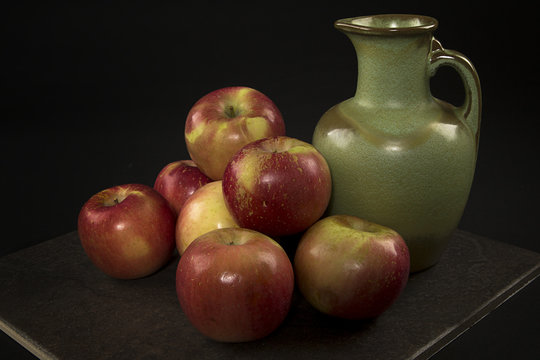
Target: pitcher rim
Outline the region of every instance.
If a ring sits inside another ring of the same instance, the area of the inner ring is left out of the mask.
[[[335,21],[334,26],[339,30],[347,32],[370,35],[409,35],[430,32],[436,29],[438,25],[438,21],[434,18],[429,16],[412,14],[379,14],[375,15],[369,15],[346,18]]]

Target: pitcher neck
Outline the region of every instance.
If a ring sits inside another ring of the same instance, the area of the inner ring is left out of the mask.
[[[410,103],[415,103],[432,100],[429,85],[428,59],[431,49],[432,33],[438,26],[437,20],[428,16],[409,14],[383,14],[342,19],[335,22],[335,27],[346,34],[353,43],[358,59],[358,75],[357,90],[354,99],[366,105],[406,106]]]
[[[380,36],[353,34],[348,34],[355,48],[358,64],[358,72],[357,87],[354,99],[364,105],[406,106],[411,103],[430,101],[431,95],[429,84],[428,63],[428,56],[431,49],[431,33],[410,36]]]

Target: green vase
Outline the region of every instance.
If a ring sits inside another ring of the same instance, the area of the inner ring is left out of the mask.
[[[318,122],[313,135],[313,144],[327,159],[332,173],[333,192],[328,214],[344,214],[355,215],[392,228],[400,233],[409,247],[412,272],[425,269],[437,263],[460,220],[467,202],[475,170],[478,146],[481,110],[481,95],[479,78],[471,62],[459,52],[444,49],[433,36],[438,20],[425,16],[387,14],[338,20],[334,26],[349,37],[356,52],[358,63],[357,89],[353,97],[330,108]],[[433,97],[430,90],[430,79],[440,66],[451,66],[460,74],[465,90],[465,102],[458,107]]]

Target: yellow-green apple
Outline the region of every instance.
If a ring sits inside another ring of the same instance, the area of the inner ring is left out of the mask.
[[[294,286],[294,275],[292,265],[284,249],[275,241],[263,234],[252,230],[240,228],[216,229],[198,238],[188,247],[178,263],[176,275],[176,290],[181,307],[189,320],[201,333],[215,340],[225,342],[243,342],[264,338],[280,326],[286,317],[290,308]]]
[[[308,302],[323,313],[341,318],[356,319],[375,318],[389,308],[399,296],[406,285],[409,274],[409,251],[402,237],[395,231],[389,228],[354,216],[342,215],[334,215],[320,220],[308,229],[301,238],[294,257],[294,266],[298,287]]]
[[[80,210],[78,218],[78,234],[84,250],[92,262],[105,273],[112,277],[122,279],[133,279],[143,277],[154,273],[166,264],[173,257],[175,246],[175,226],[176,216],[167,201],[156,191],[152,187],[141,184],[126,184],[105,189],[90,197]]]
[[[329,168],[325,159],[311,144],[286,136],[279,136],[257,140],[245,146],[233,156],[226,169],[222,183],[224,196],[229,209],[241,227],[253,229],[271,236],[281,236],[295,234],[305,230],[322,216],[329,202],[331,191],[331,177]]]
[[[239,227],[237,223],[225,205],[222,189],[222,180],[208,183],[197,190],[188,199],[181,210],[176,223],[176,246],[179,253],[182,255],[190,243],[198,237],[210,231],[221,228]]]
[[[231,157],[243,146],[253,141],[270,136],[285,135],[285,125],[281,114],[278,108],[272,100],[258,90],[243,86],[235,86],[220,89],[213,91],[199,99],[189,111],[185,125],[185,138],[187,149],[191,158],[203,172],[213,180],[221,180],[224,170]]]
[[[154,189],[158,191],[169,203],[177,215],[178,215],[185,201],[199,188],[212,181],[212,180],[201,172],[192,160],[181,160],[169,163],[161,170],[156,178],[154,185]]]

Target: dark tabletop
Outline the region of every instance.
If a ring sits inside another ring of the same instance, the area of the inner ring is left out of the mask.
[[[296,293],[289,316],[277,331],[262,340],[237,344],[224,344],[205,338],[188,322],[177,301],[175,287],[176,258],[158,273],[142,279],[127,281],[113,279],[103,274],[93,266],[82,249],[76,232],[59,237],[0,259],[0,286],[3,290],[0,300],[0,328],[39,358],[80,359],[168,359],[177,358],[218,359],[224,358],[249,359],[290,359],[303,357],[313,359],[344,358],[353,354],[358,358],[381,359],[427,359],[468,329],[533,280],[540,274],[540,254],[460,231],[456,233],[442,259],[437,265],[425,271],[411,275],[407,287],[390,309],[374,320],[364,321],[344,321],[321,315]],[[295,244],[283,244],[292,250]]]

